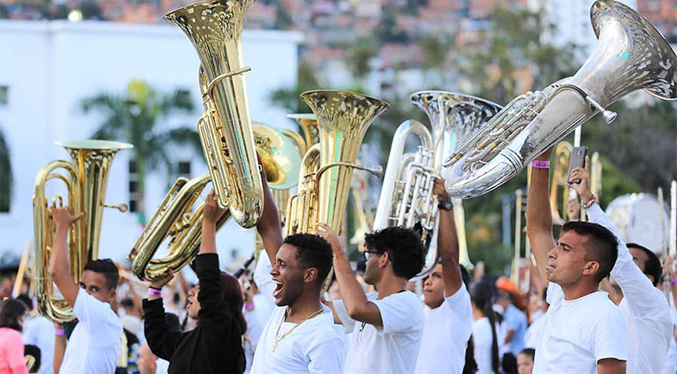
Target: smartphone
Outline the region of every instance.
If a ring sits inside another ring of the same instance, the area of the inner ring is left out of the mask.
[[[574,147],[571,153],[569,163],[568,179],[568,183],[573,184],[580,184],[581,180],[578,178],[571,180],[571,174],[574,168],[579,167],[585,167],[585,161],[587,154],[588,149],[585,145],[580,147]]]

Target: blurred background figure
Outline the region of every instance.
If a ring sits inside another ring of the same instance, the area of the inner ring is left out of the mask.
[[[25,364],[24,357],[24,345],[21,335],[23,322],[26,315],[27,309],[23,302],[15,299],[10,299],[3,302],[0,306],[0,374],[27,374],[28,370]]]

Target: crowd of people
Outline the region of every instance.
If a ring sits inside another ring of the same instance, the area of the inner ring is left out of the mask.
[[[528,374],[532,373],[677,374],[677,272],[675,259],[668,259],[666,268],[654,251],[637,243],[625,243],[590,191],[588,169],[579,167],[571,175],[581,183],[571,184],[589,218],[587,222],[572,220],[559,227],[553,225],[549,199],[549,162],[550,150],[534,161],[527,201],[527,232],[535,260],[531,291],[522,295],[516,284],[504,276],[496,278],[475,269],[474,281],[459,261],[459,245],[451,200],[441,179],[435,180],[434,193],[439,202],[438,259],[433,269],[418,284],[409,281],[423,270],[426,251],[417,231],[397,226],[371,232],[364,237],[364,269],[355,270],[336,231],[321,223],[317,232],[283,236],[277,208],[263,176],[265,195],[264,213],[256,228],[264,245],[254,270],[236,278],[220,270],[216,244],[216,223],[223,212],[219,207],[212,191],[205,200],[201,246],[191,271],[187,270],[141,284],[108,259],[90,261],[80,279],[72,279],[66,247],[69,227],[83,216],[58,207],[52,213],[56,225],[49,267],[51,277],[76,318],[73,322],[55,323],[35,312],[38,295],[8,298],[0,305],[0,374],[49,373],[138,373],[142,374],[277,373],[431,373]]]

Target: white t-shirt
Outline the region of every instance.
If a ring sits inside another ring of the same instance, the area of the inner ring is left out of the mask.
[[[647,277],[635,263],[629,250],[615,227],[601,209],[598,204],[594,204],[588,211],[590,222],[596,223],[610,230],[616,237],[619,242],[618,249],[618,258],[611,273],[622,290],[624,298],[620,304],[619,308],[625,320],[628,334],[628,347],[627,374],[648,374],[659,373],[663,366],[672,338],[672,326],[670,306],[661,291],[655,287]]]
[[[494,374],[492,367],[492,355],[493,335],[490,320],[486,317],[482,317],[472,323],[472,332],[474,347],[474,356],[478,369],[477,374]],[[499,325],[496,325],[495,328],[497,336],[497,342],[500,341]]]
[[[627,333],[623,318],[617,307],[610,301],[606,292],[598,291],[573,300],[565,300],[563,292],[560,286],[551,282],[547,291],[547,302],[551,305],[544,318],[545,325],[536,352],[534,373],[545,374],[597,374],[597,362],[602,359],[611,358],[622,360],[627,360]]]
[[[103,374],[113,374],[120,356],[121,344],[121,337],[123,333],[122,323],[109,304],[100,301],[87,293],[84,289],[80,289],[77,296],[73,310],[79,321],[69,339],[62,364],[59,373],[64,374],[88,374],[92,373]]]
[[[459,290],[451,296],[446,298],[440,306],[429,311],[426,317],[420,349],[416,364],[415,374],[433,373],[439,373],[460,374],[464,368],[466,347],[472,332],[473,318],[470,297],[464,285]]]
[[[671,339],[671,343],[666,358],[665,362],[662,369],[661,374],[677,374],[677,342],[673,339]]]
[[[379,308],[383,324],[382,328],[356,321],[350,317],[342,300],[334,301],[334,308],[343,325],[345,333],[352,333],[346,359],[344,373],[349,374],[373,374],[378,373],[401,374],[413,374],[423,334],[423,303],[413,292],[405,291],[390,295],[377,301],[378,293],[368,293],[367,298]]]
[[[37,346],[40,350],[41,354],[40,367],[38,374],[53,374],[54,337],[54,324],[46,318],[39,314],[24,322],[22,335],[24,344],[28,345],[28,344]]]
[[[280,325],[285,313],[286,307],[275,307],[273,313],[268,321],[257,346],[252,367],[250,373],[255,374],[287,373],[296,374],[306,373],[321,374],[338,374],[342,372],[343,366],[344,345],[342,340],[333,326],[333,316],[330,310],[325,307],[325,312],[302,323],[287,336],[277,342],[277,349],[273,350],[279,325],[280,338],[297,324],[285,322]]]
[[[545,318],[542,317],[535,320],[528,328],[525,334],[525,348],[530,348],[535,349],[537,346],[541,336],[545,322]]]

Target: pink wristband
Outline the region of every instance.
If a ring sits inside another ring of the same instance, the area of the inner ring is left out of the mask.
[[[158,297],[162,296],[162,291],[151,287],[149,287],[148,290],[148,296],[154,296]]]
[[[532,161],[532,166],[533,168],[542,169],[549,169],[550,167],[550,161],[549,161],[536,160]]]
[[[670,282],[670,286],[673,287],[677,286],[677,279],[672,279]]]
[[[63,328],[55,328],[54,333],[56,334],[54,335],[61,336],[65,336],[65,332]]]

